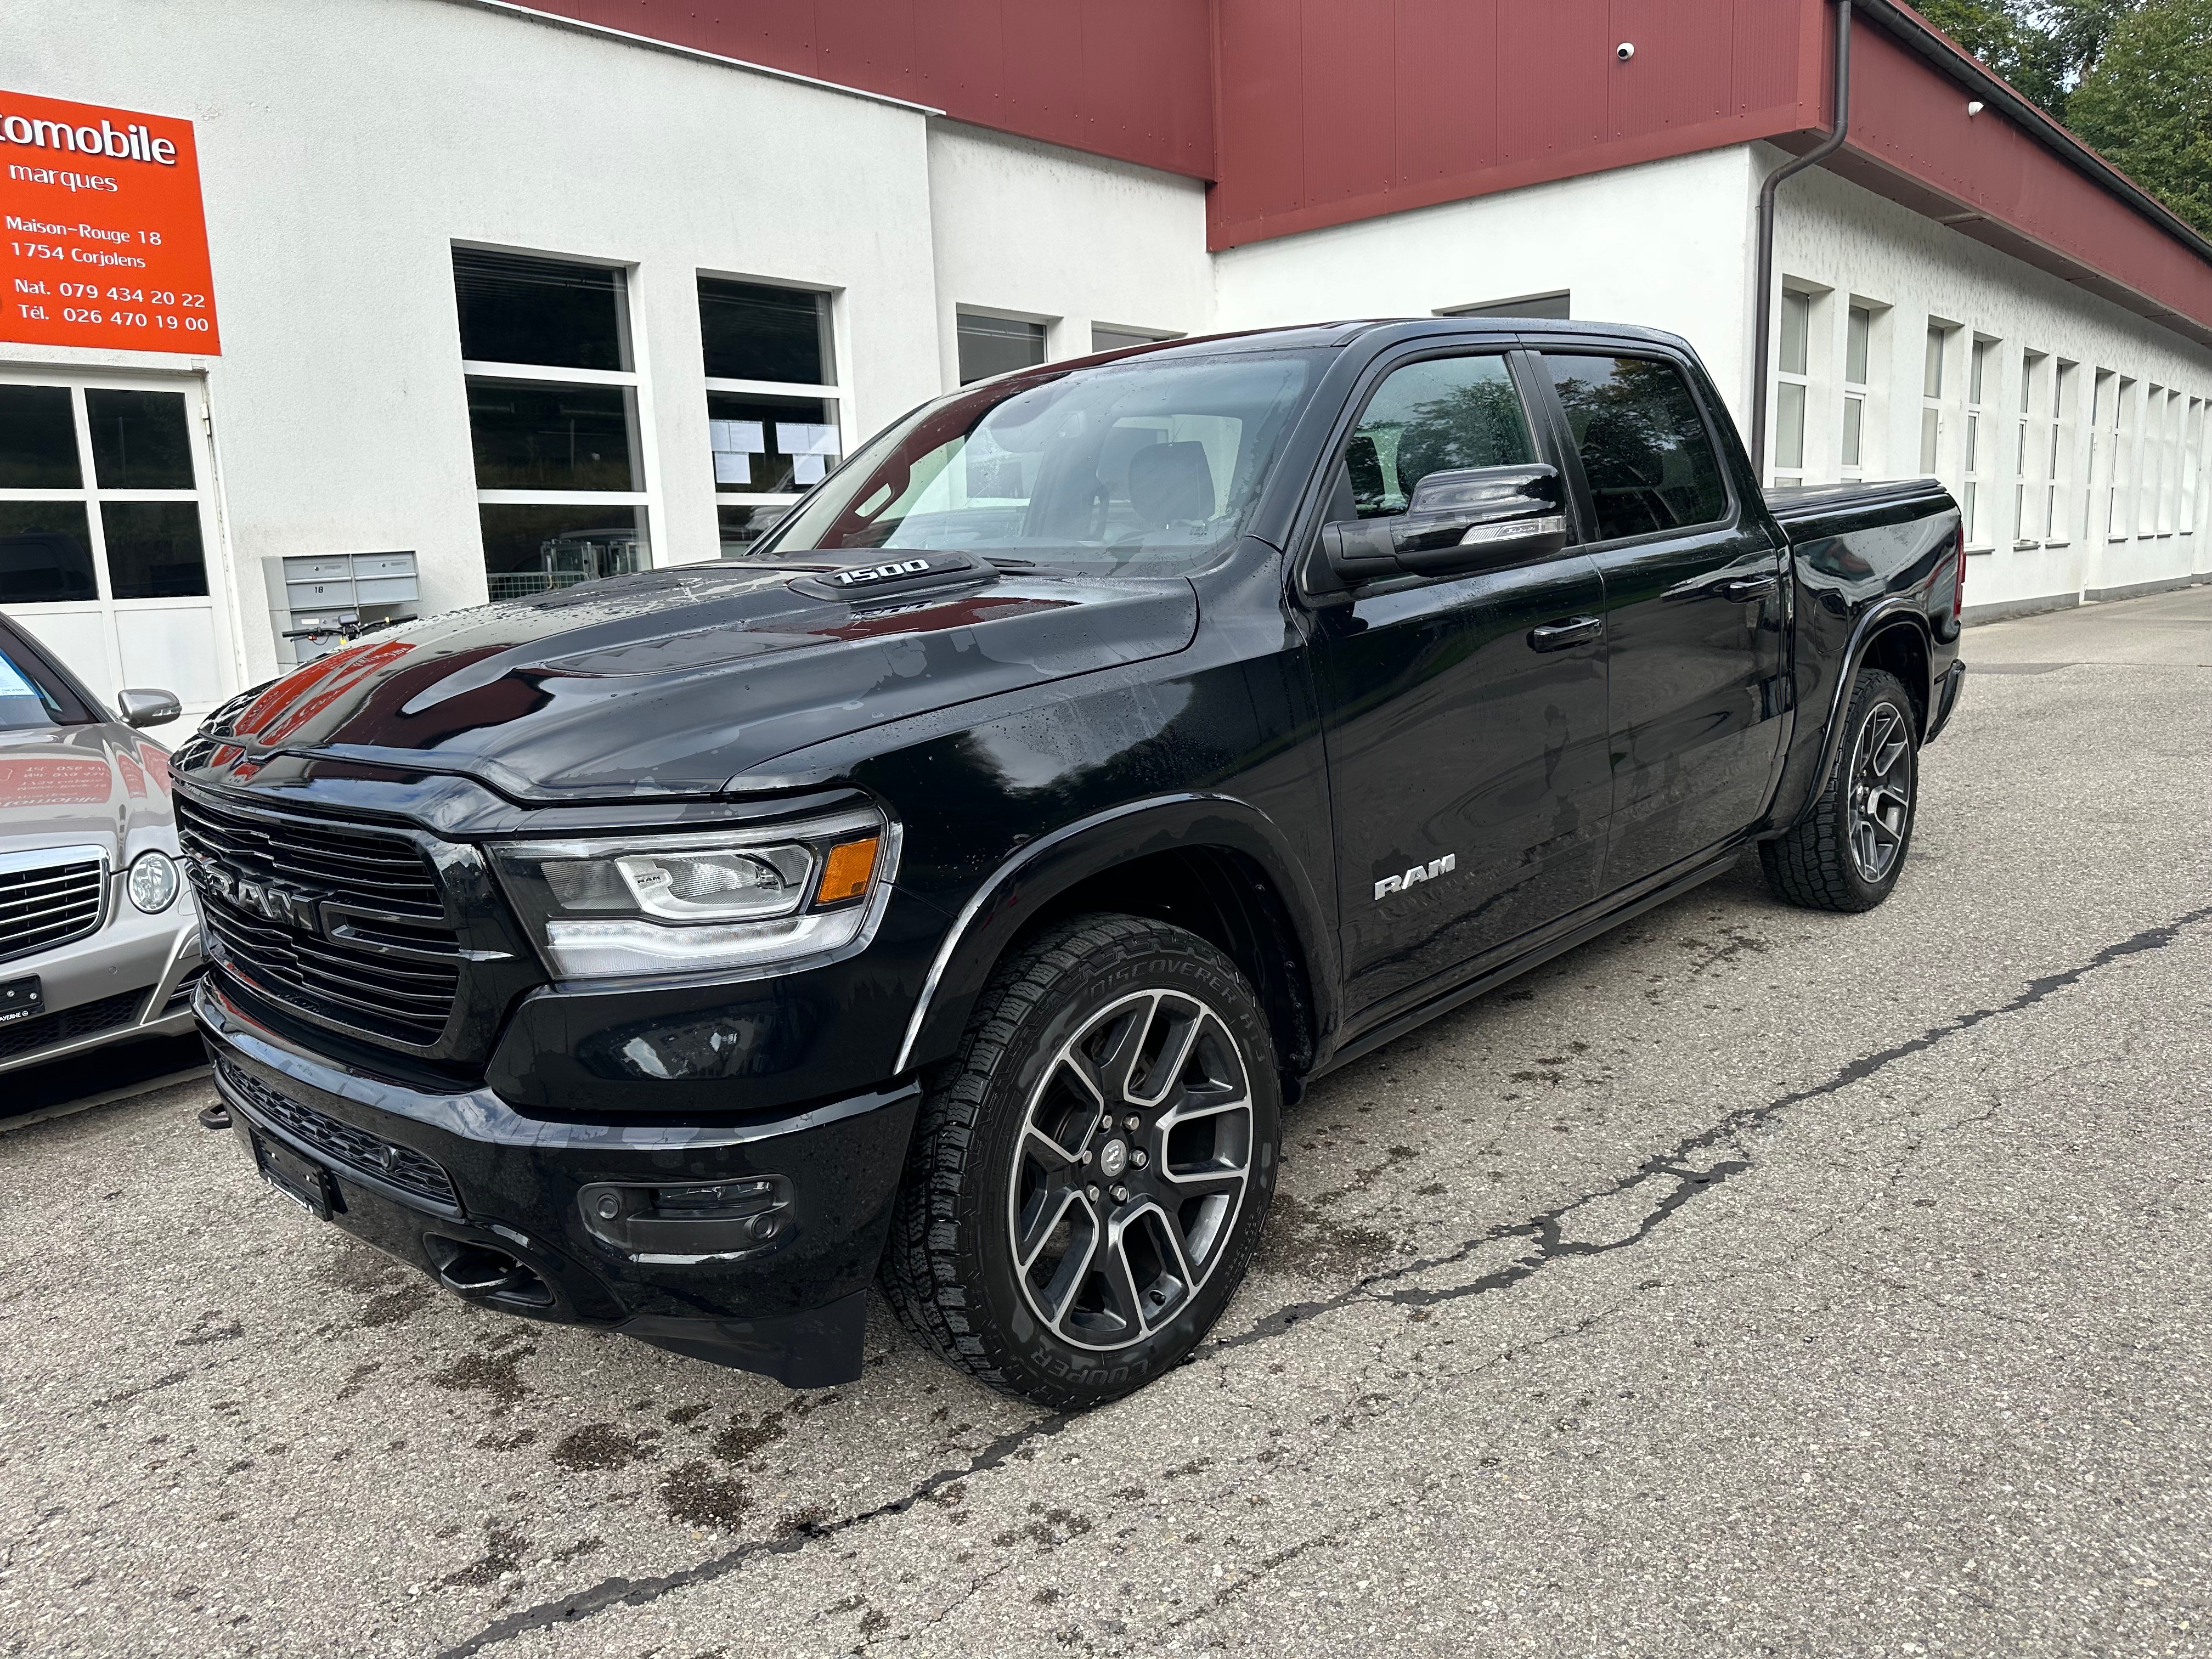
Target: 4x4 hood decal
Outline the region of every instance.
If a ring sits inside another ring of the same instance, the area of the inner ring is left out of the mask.
[[[281,751],[472,775],[516,799],[543,801],[716,793],[727,779],[798,749],[892,720],[1182,650],[1195,637],[1197,599],[1187,581],[1006,575],[973,587],[900,603],[840,603],[793,590],[791,579],[810,567],[730,564],[655,572],[437,617],[317,660],[221,712],[180,758],[246,787],[270,753]]]

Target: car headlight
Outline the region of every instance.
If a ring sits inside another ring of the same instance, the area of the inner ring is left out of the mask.
[[[895,876],[898,830],[872,811],[773,828],[495,844],[487,849],[505,885],[532,926],[556,975],[573,979],[714,973],[796,963],[843,950],[873,927]]]
[[[126,890],[133,905],[143,913],[157,914],[167,908],[176,900],[181,885],[176,863],[167,854],[156,848],[143,852],[130,866],[126,879]]]

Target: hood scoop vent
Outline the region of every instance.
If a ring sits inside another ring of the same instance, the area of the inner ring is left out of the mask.
[[[999,572],[989,562],[968,553],[922,554],[793,578],[787,585],[793,591],[813,598],[856,605],[881,600],[901,600],[945,588],[975,586],[997,580]]]

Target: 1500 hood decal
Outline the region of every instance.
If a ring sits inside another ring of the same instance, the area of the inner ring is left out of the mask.
[[[793,589],[793,567],[734,565],[661,571],[440,617],[304,666],[214,724],[185,759],[224,770],[243,785],[276,750],[469,774],[519,799],[544,800],[715,793],[727,778],[794,750],[891,720],[1184,649],[1196,633],[1197,601],[1187,581],[1001,575],[988,586],[898,605],[826,600]]]

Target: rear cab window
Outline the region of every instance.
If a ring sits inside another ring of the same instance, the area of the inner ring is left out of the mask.
[[[1547,354],[1544,358],[1579,457],[1594,510],[1593,541],[1605,542],[1709,526],[1727,519],[1730,507],[1720,459],[1688,382],[1677,365],[1661,360],[1629,356]]]

